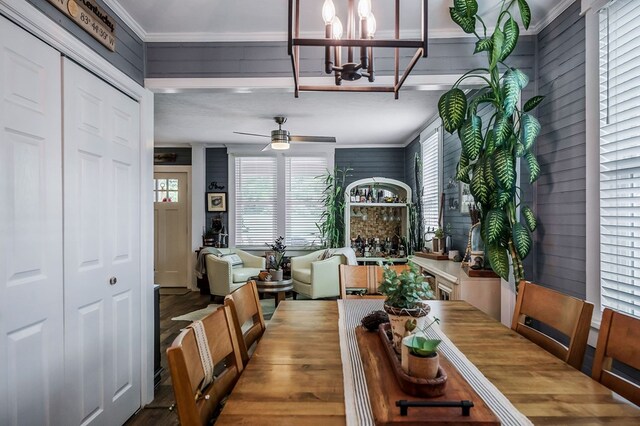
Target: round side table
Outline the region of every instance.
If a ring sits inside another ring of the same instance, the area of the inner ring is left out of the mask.
[[[285,300],[285,296],[287,291],[293,291],[292,279],[284,279],[279,281],[264,281],[256,280],[257,291],[260,293],[273,293],[275,296],[275,303],[276,309],[281,300]]]

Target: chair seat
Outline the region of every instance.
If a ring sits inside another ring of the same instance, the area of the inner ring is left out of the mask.
[[[311,283],[311,269],[309,268],[300,268],[302,269],[297,269],[292,271],[292,278],[297,281],[304,283]]]
[[[233,283],[240,283],[244,284],[249,278],[259,275],[261,269],[259,268],[241,267],[243,268],[234,268],[232,271],[232,275]],[[231,290],[233,291],[233,287]]]

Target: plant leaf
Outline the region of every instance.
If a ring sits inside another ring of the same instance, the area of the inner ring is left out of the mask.
[[[470,184],[470,179],[469,174],[470,168],[469,161],[465,154],[461,153],[460,159],[456,171],[456,180],[469,184]]]
[[[495,68],[500,58],[502,51],[504,40],[504,35],[500,28],[496,28],[492,36],[492,45],[490,65],[490,69]]]
[[[531,184],[536,181],[539,176],[541,170],[537,160],[535,156],[531,151],[527,151],[524,158],[527,163],[530,173],[530,178],[529,180]]]
[[[472,33],[475,31],[476,21],[476,17],[469,17],[461,13],[457,10],[451,6],[450,10],[450,14],[451,18],[455,23],[461,27],[464,32],[468,33]]]
[[[524,156],[526,152],[525,146],[522,143],[518,142],[515,145],[515,155],[520,158]]]
[[[497,149],[493,157],[493,165],[494,173],[497,178],[500,187],[506,190],[511,190],[515,184],[516,174],[514,164],[514,159],[506,149],[503,147]]]
[[[475,96],[474,96],[469,105],[468,112],[468,116],[477,115],[477,109],[479,104],[484,103],[490,103],[494,101],[494,93],[490,90]],[[482,88],[485,89],[487,88]]]
[[[522,21],[523,25],[524,25],[525,29],[528,29],[531,21],[531,12],[529,6],[526,1],[527,0],[518,0],[518,4]]]
[[[490,130],[489,130],[486,135],[485,151],[485,155],[489,157],[493,154],[496,148],[495,132]]]
[[[504,109],[504,116],[511,116],[515,109],[520,93],[521,88],[519,78],[520,77],[515,70],[510,70],[505,73],[503,81],[504,95],[503,105]]]
[[[524,104],[523,109],[523,111],[526,112],[530,111],[537,107],[542,101],[545,97],[543,96],[535,96],[531,98]]]
[[[466,15],[468,17],[472,17],[477,14],[478,9],[478,5],[476,0],[454,0],[454,8],[462,14]]]
[[[499,276],[505,280],[508,280],[509,268],[509,263],[507,251],[502,247],[496,244],[487,246],[488,257],[492,268]]]
[[[473,196],[475,201],[483,204],[487,204],[489,200],[489,189],[484,181],[483,162],[479,162],[474,165],[473,175],[471,179],[470,187],[470,191]]]
[[[438,103],[439,114],[442,120],[446,131],[452,133],[458,129],[463,123],[467,106],[467,101],[466,96],[462,90],[458,88],[453,88],[441,96]]]
[[[514,19],[510,17],[505,23],[503,28],[504,36],[504,42],[502,50],[500,57],[500,61],[504,61],[513,51],[517,44],[519,36],[519,27],[517,23]]]
[[[480,116],[473,115],[470,119],[465,122],[460,131],[460,137],[462,145],[462,148],[466,156],[471,160],[475,160],[478,156],[483,143],[482,132],[481,134],[482,126],[482,122]]]
[[[523,226],[520,222],[516,222],[513,226],[512,231],[512,235],[515,247],[516,250],[521,259],[526,258],[530,251],[532,246],[532,241],[531,237],[527,228]]]
[[[512,199],[513,195],[513,190],[509,191],[510,190],[505,190],[500,188],[496,193],[495,191],[495,199],[494,208],[498,208],[503,209],[508,202]]]
[[[474,54],[479,53],[485,51],[490,51],[493,45],[493,42],[491,38],[485,38],[477,41],[475,45]]]
[[[494,129],[495,146],[499,147],[503,146],[508,139],[512,131],[511,116],[509,115],[499,114],[499,115],[495,122],[493,131]]]
[[[533,144],[539,133],[541,129],[539,121],[533,116],[529,114],[523,114],[521,118],[521,128],[522,142],[525,148],[525,149],[529,150]]]
[[[531,232],[535,231],[535,230],[537,226],[537,222],[534,214],[532,210],[529,206],[525,205],[522,208],[522,214],[524,218],[528,228]]]
[[[491,192],[495,192],[494,191],[497,187],[497,183],[494,176],[493,169],[490,164],[490,162],[486,162],[483,166],[483,176],[485,184],[489,190]]]
[[[491,209],[488,213],[485,222],[485,232],[487,237],[487,241],[489,245],[494,244],[500,241],[501,236],[504,232],[506,228],[506,213],[501,209]]]

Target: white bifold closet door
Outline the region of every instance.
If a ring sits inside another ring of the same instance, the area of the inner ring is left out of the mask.
[[[139,104],[66,58],[63,62],[64,100],[63,120],[64,124],[63,174],[64,190],[64,319],[66,425],[88,424],[120,425],[140,407],[141,346],[140,303],[140,225]]]
[[[61,401],[65,393],[63,378],[63,269],[61,143],[61,95],[60,54],[0,15],[0,425],[40,425],[61,424]]]

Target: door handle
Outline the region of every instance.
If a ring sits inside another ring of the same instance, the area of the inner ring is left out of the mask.
[[[111,285],[115,285],[117,282],[117,278],[114,276],[109,279],[109,284]]]

